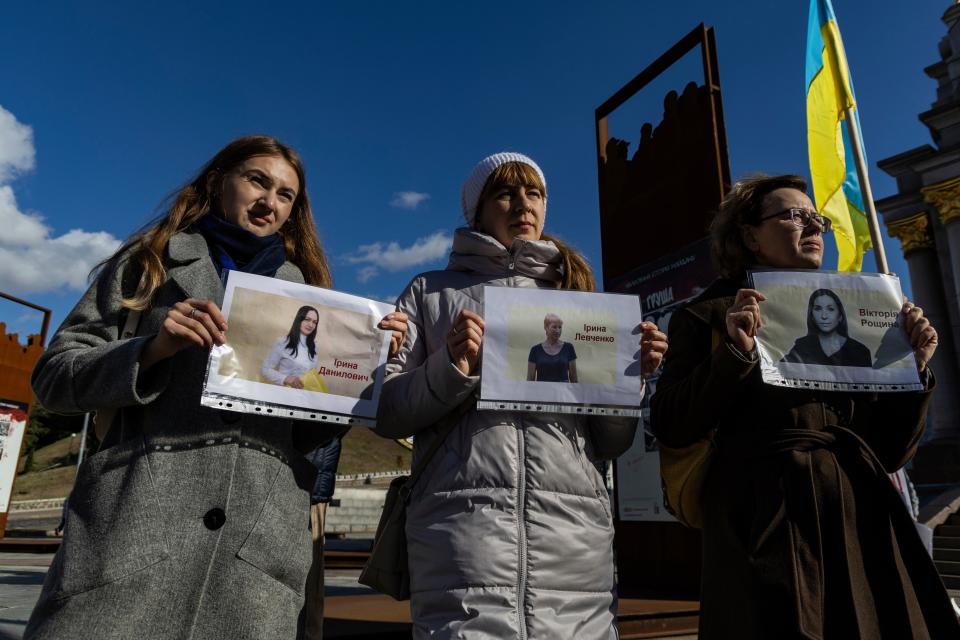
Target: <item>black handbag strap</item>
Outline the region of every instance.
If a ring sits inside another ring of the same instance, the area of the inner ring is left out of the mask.
[[[417,465],[411,469],[411,473],[401,489],[401,497],[406,501],[409,497],[413,487],[443,443],[460,421],[462,417],[476,406],[476,397],[472,393],[470,397],[436,423],[437,434],[430,446]]]

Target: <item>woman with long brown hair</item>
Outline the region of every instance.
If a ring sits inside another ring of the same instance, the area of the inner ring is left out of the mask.
[[[615,638],[616,594],[612,550],[613,528],[606,488],[592,462],[617,457],[632,444],[637,420],[630,418],[477,410],[470,400],[479,387],[479,355],[484,332],[482,313],[485,286],[594,290],[593,274],[581,254],[543,233],[547,197],[545,176],[531,159],[518,153],[499,153],[484,159],[471,171],[462,191],[463,212],[469,226],[456,231],[447,270],[424,273],[414,278],[398,301],[398,309],[411,317],[410,331],[399,353],[390,360],[381,398],[377,432],[394,439],[415,434],[414,466],[444,429],[437,424],[450,419],[452,428],[414,488],[406,515],[414,638]],[[643,323],[642,368],[646,374],[656,368],[666,347],[665,338],[652,323]]]
[[[296,637],[313,548],[308,527],[313,469],[303,455],[339,434],[336,430],[279,418],[219,411],[199,404],[209,347],[225,343],[229,327],[219,308],[227,269],[330,287],[330,271],[315,230],[302,162],[292,149],[264,135],[236,139],[217,153],[175,197],[168,211],[141,233],[134,236],[103,265],[92,286],[63,323],[33,372],[33,386],[44,407],[63,412],[96,411],[114,418],[99,426],[101,449],[82,464],[70,497],[64,537],[27,628],[26,638],[239,638]],[[403,316],[384,318],[383,329],[403,330]]]

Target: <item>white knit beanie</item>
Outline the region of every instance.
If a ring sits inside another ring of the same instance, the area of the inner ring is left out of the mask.
[[[488,178],[497,168],[503,165],[514,162],[526,164],[535,170],[546,189],[546,181],[543,173],[539,166],[530,158],[522,154],[514,152],[501,152],[486,157],[474,166],[463,185],[461,197],[461,203],[464,216],[469,226],[473,227],[480,196]]]

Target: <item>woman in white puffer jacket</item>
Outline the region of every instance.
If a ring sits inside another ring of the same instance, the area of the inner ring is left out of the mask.
[[[615,639],[616,594],[612,548],[613,528],[607,492],[593,461],[617,457],[633,443],[636,419],[472,410],[465,413],[427,467],[415,489],[406,515],[413,620],[415,638],[490,638]],[[595,281],[582,256],[543,234],[546,197],[545,178],[534,161],[518,153],[500,153],[484,159],[473,169],[463,189],[463,209],[470,228],[457,229],[447,270],[423,273],[415,277],[398,300],[398,309],[408,314],[410,322],[404,346],[390,361],[380,403],[377,432],[391,439],[416,435],[413,459],[418,460],[436,435],[433,425],[479,391],[478,359],[483,333],[483,286],[499,286],[593,290]],[[666,337],[651,323],[644,323],[641,343],[643,371],[655,370],[666,349]]]

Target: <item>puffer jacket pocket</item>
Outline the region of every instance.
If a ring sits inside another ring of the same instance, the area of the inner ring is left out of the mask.
[[[138,437],[118,444],[93,455],[82,464],[68,502],[65,533],[51,581],[55,598],[63,598],[111,583],[169,558],[167,542],[154,481],[142,438]]]
[[[307,576],[312,561],[312,540],[309,528],[310,509],[309,494],[296,484],[293,470],[285,465],[280,465],[262,510],[254,526],[237,553],[238,557],[286,586],[299,595],[303,594]]]

